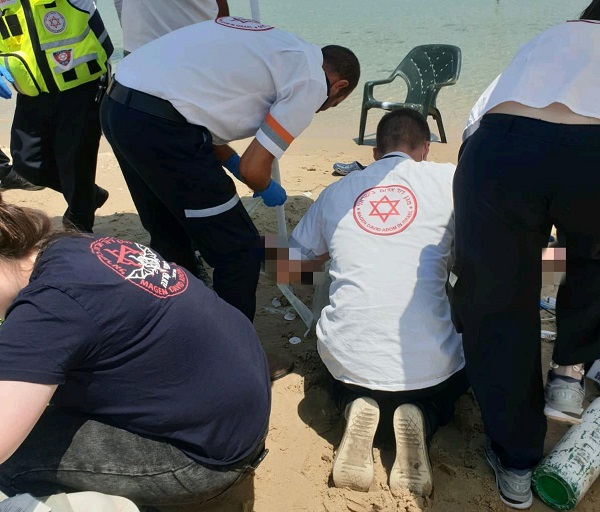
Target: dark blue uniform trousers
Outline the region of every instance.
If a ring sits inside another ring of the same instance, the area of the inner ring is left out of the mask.
[[[252,320],[255,312],[255,296],[262,256],[258,232],[237,196],[234,184],[214,155],[212,147],[212,137],[205,127],[169,120],[121,104],[107,95],[103,101],[101,109],[102,129],[117,158],[143,225],[151,237],[150,245],[168,261],[172,261],[196,273],[195,248],[199,249],[206,262],[214,268],[213,279],[214,289],[220,297],[236,307]]]
[[[484,116],[480,127],[463,145],[454,181],[456,262],[453,271],[457,278],[453,291],[453,319],[463,338],[469,380],[480,406],[486,430],[501,461],[506,467],[531,468],[541,459],[546,427],[542,381],[539,302],[542,279],[541,254],[547,243],[553,223],[565,236],[567,255],[566,282],[560,286],[557,299],[557,338],[552,358],[557,364],[570,365],[600,358],[600,185],[600,125],[563,125],[509,115],[492,114]]]

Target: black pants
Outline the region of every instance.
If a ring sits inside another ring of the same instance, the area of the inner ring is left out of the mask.
[[[31,183],[51,188],[63,194],[69,207],[64,217],[82,231],[92,231],[96,207],[95,200],[97,188],[95,182],[98,149],[101,134],[99,118],[99,105],[95,100],[98,89],[98,81],[93,81],[64,92],[52,93],[44,93],[34,97],[18,94],[16,108],[11,131],[11,152],[15,171]]]
[[[403,404],[410,403],[416,405],[424,414],[427,440],[429,441],[439,427],[444,426],[453,418],[455,402],[467,391],[469,386],[465,370],[462,369],[443,382],[434,386],[422,389],[394,392],[373,390],[359,386],[346,384],[331,377],[334,400],[342,413],[348,404],[358,398],[367,396],[375,400],[380,408],[382,422],[387,422],[391,425],[389,421],[397,407]]]
[[[7,176],[10,172],[12,168],[12,166],[10,162],[10,158],[4,152],[0,150],[0,180],[1,180]]]
[[[258,232],[237,196],[234,184],[214,155],[210,133],[203,127],[164,119],[126,106],[106,96],[101,109],[103,131],[118,160],[142,223],[151,236],[150,246],[158,252],[168,261],[174,261],[195,273],[196,267],[193,246],[198,248],[206,262],[214,268],[213,285],[219,296],[237,308],[252,320],[255,312],[255,296],[262,256]]]
[[[546,428],[542,382],[539,304],[542,277],[541,252],[546,247],[552,224],[565,236],[567,255],[566,282],[560,286],[557,299],[557,337],[553,357],[556,363],[566,365],[593,360],[600,357],[600,157],[600,125],[562,125],[509,115],[492,114],[484,117],[479,128],[463,145],[454,181],[456,263],[452,272],[458,277],[453,290],[453,318],[458,331],[462,332],[469,380],[480,406],[486,430],[500,459],[505,466],[522,469],[532,467],[541,459]]]

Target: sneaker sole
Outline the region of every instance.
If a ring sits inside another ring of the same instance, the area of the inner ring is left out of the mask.
[[[339,488],[347,488],[359,491],[367,492],[372,482],[374,473],[373,464],[373,443],[379,420],[379,407],[373,399],[363,397],[353,401],[349,408],[345,432],[334,460],[332,473],[334,485]]]
[[[533,503],[533,495],[531,495],[527,501],[522,503],[517,503],[509,501],[505,498],[500,490],[500,484],[499,480],[495,466],[488,455],[487,451],[484,451],[485,457],[489,465],[492,469],[494,473],[496,484],[501,501],[506,505],[512,508],[517,509],[527,509],[531,507]]]
[[[404,404],[396,409],[393,418],[393,424],[396,442],[396,458],[390,474],[390,489],[393,495],[400,495],[402,491],[407,489],[412,493],[422,497],[431,495],[433,488],[433,476],[427,448],[424,418],[422,412],[417,406],[410,404]]]
[[[569,423],[567,424],[577,425],[581,424],[583,418],[575,416],[571,416],[546,405],[544,409],[544,414],[548,419],[563,423]]]

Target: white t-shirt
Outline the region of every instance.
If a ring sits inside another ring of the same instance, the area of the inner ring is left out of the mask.
[[[509,65],[484,92],[471,111],[463,136],[464,141],[477,130],[481,119],[488,111],[503,102],[511,101],[535,108],[543,108],[555,102],[563,104],[577,114],[600,119],[600,22],[588,20],[576,20],[557,25],[540,34],[521,47]]]
[[[445,292],[448,262],[454,235],[452,189],[454,165],[414,161],[402,153],[392,153],[361,171],[353,173],[325,189],[292,233],[291,245],[299,244],[306,251],[319,255],[329,252],[331,259],[330,304],[323,309],[317,328],[319,354],[333,377],[343,382],[375,390],[396,391],[427,388],[442,382],[464,366],[461,339],[451,322],[449,302]]]
[[[315,113],[327,98],[327,81],[322,67],[323,57],[321,49],[291,34],[250,20],[228,17],[189,26],[170,33],[141,47],[121,61],[116,73],[116,80],[123,85],[167,100],[192,124],[204,126],[211,132],[215,145],[254,136],[275,158],[280,158],[289,145],[310,123]]]
[[[122,0],[121,17],[124,49],[130,52],[174,30],[196,23],[216,18],[218,11],[216,0]]]

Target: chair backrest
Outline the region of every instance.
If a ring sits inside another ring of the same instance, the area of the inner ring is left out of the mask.
[[[406,81],[408,88],[406,103],[415,103],[427,105],[423,115],[427,115],[428,105],[434,104],[438,92],[441,87],[455,84],[460,74],[461,64],[461,49],[455,45],[430,44],[417,46],[410,51],[394,71],[392,77],[400,76]]]

